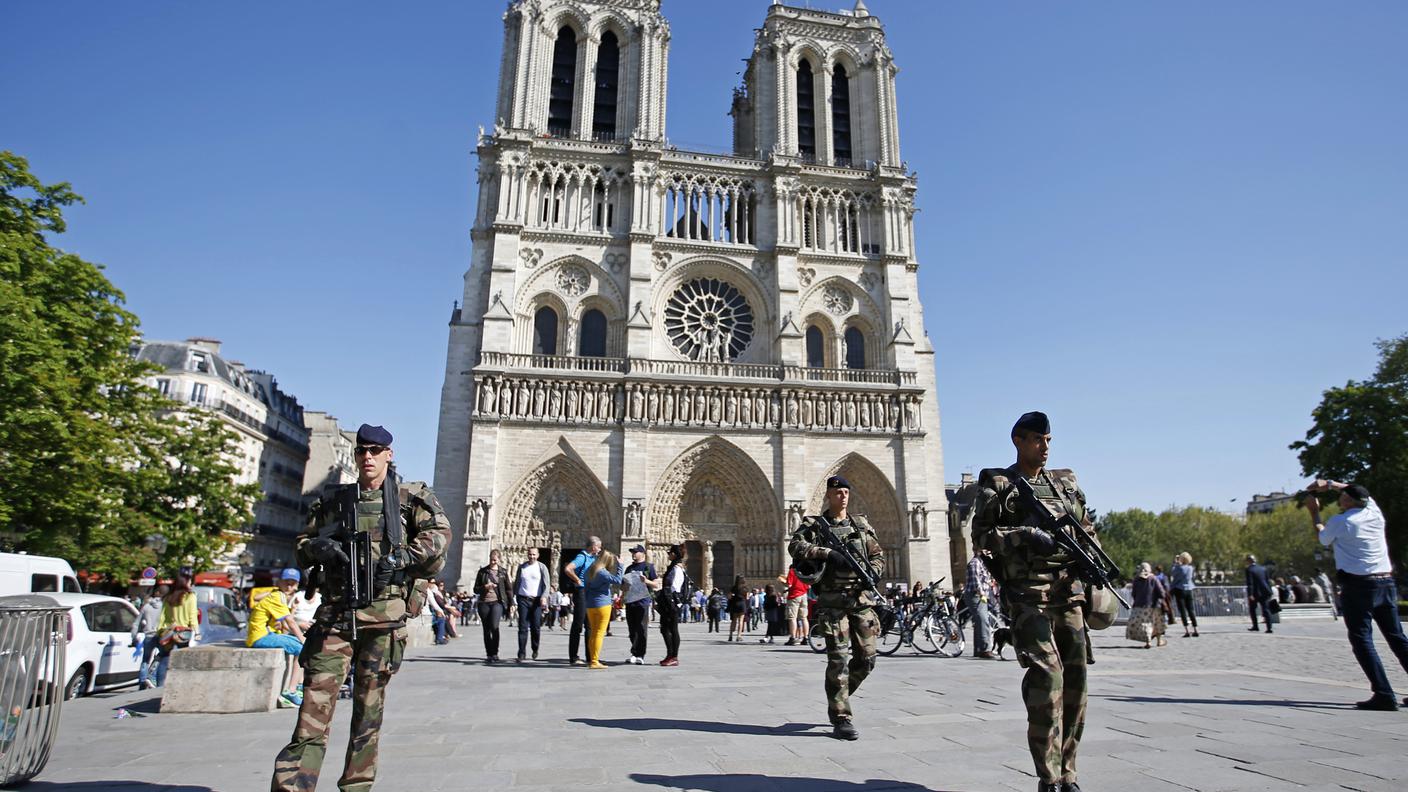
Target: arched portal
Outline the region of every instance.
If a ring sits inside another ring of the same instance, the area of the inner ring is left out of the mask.
[[[697,583],[700,587],[718,586],[726,591],[737,573],[759,584],[785,572],[784,541],[779,506],[771,485],[757,464],[739,448],[718,437],[711,437],[687,449],[671,463],[660,477],[650,501],[646,543],[654,560],[663,560],[664,548],[671,544],[690,542],[689,548],[698,548],[704,553]]]
[[[587,544],[588,536],[601,536],[605,547],[614,549],[620,545],[619,530],[604,489],[595,476],[579,461],[564,453],[553,457],[531,471],[509,492],[494,547],[505,552],[505,563],[511,567],[523,562],[528,547],[540,548],[540,560],[548,565],[555,586],[562,566]]]
[[[864,516],[876,532],[884,552],[886,580],[907,582],[908,572],[905,549],[905,523],[895,490],[883,473],[865,457],[853,452],[834,463],[821,478],[810,502],[809,514],[820,513],[825,507],[825,480],[839,474],[851,484],[850,513]]]

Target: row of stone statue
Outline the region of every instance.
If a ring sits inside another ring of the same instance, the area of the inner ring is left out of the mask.
[[[849,430],[861,432],[921,432],[921,393],[869,393],[846,390],[785,389],[726,385],[705,386],[560,380],[489,375],[476,378],[476,416],[596,424],[640,423],[685,426],[712,426]]]

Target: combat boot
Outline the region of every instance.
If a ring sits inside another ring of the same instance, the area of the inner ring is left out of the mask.
[[[839,739],[853,741],[859,739],[859,732],[853,724],[851,720],[847,719],[838,721],[835,725],[833,731],[833,736]]]
[[[1037,789],[1037,792],[1063,792],[1064,788],[1063,784],[1060,782],[1049,782],[1039,781]]]

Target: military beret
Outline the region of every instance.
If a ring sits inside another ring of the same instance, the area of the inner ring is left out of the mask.
[[[828,478],[827,483],[827,489],[850,489],[851,486],[847,480],[843,476],[836,475]]]
[[[1045,435],[1051,432],[1050,422],[1046,414],[1038,411],[1024,413],[1012,427],[1012,435],[1021,432],[1034,432]]]
[[[371,445],[390,446],[393,441],[393,435],[382,426],[374,426],[364,423],[358,428],[356,439],[358,445]]]

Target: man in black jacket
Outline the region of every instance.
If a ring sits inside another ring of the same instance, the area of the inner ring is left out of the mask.
[[[1248,631],[1259,631],[1257,611],[1259,607],[1266,622],[1266,633],[1272,633],[1271,602],[1275,600],[1276,596],[1265,567],[1258,563],[1252,554],[1246,557],[1245,582],[1252,624]]]

